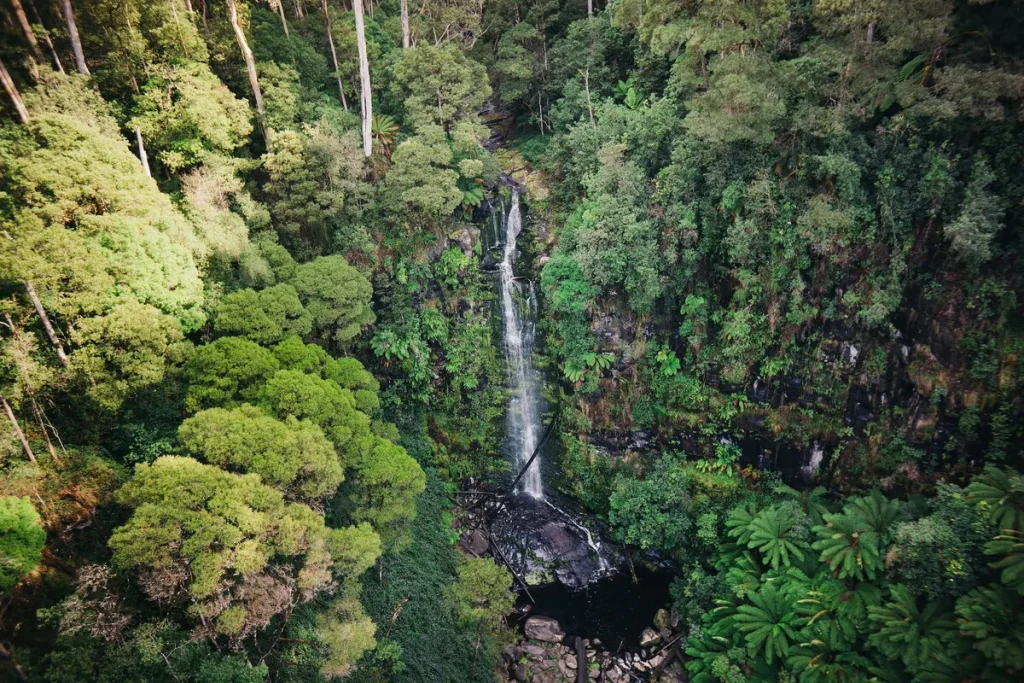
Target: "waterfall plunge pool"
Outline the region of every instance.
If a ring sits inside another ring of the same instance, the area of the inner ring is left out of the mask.
[[[600,640],[609,652],[638,650],[642,631],[651,626],[658,609],[668,606],[671,600],[669,590],[672,576],[665,572],[656,572],[641,566],[635,566],[636,584],[628,571],[607,576],[580,590],[570,590],[559,582],[529,588],[537,605],[531,604],[524,592],[519,595],[518,607],[532,607],[518,625],[521,632],[527,616],[545,616],[557,619],[567,635]]]

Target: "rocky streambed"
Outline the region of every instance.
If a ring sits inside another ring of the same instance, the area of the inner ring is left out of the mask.
[[[660,683],[681,683],[687,679],[683,666],[682,654],[683,640],[678,619],[675,613],[666,608],[658,611],[651,625],[643,631],[637,642],[612,650],[601,640],[567,636],[558,621],[544,616],[528,617],[524,627],[524,640],[517,646],[507,648],[504,655],[506,681],[549,683],[596,681],[602,683],[626,683],[636,681],[656,681]]]

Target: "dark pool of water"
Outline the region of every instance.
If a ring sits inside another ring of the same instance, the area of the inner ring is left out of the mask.
[[[530,592],[536,601],[528,615],[546,616],[557,619],[567,635],[601,639],[605,648],[614,651],[620,647],[625,651],[638,649],[641,632],[652,624],[656,611],[670,603],[669,586],[673,576],[663,572],[654,572],[638,566],[636,570],[636,584],[628,571],[601,580],[582,590],[570,591],[559,583],[530,588]],[[519,605],[529,604],[529,599],[521,592]],[[526,620],[524,616],[518,625],[521,631]]]

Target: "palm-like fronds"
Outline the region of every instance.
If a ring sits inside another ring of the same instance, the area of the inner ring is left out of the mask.
[[[999,530],[1009,530],[1024,531],[1024,476],[1017,472],[988,465],[982,474],[975,477],[965,490],[966,499],[986,512],[990,520]]]
[[[880,652],[893,659],[900,659],[910,669],[916,668],[927,658],[940,654],[956,634],[956,623],[943,602],[928,602],[923,610],[918,608],[916,601],[905,586],[898,584],[892,586],[890,600],[883,605],[869,608],[868,618],[877,625],[878,630],[869,636],[869,640]]]
[[[770,584],[766,584],[761,592],[749,595],[751,604],[740,605],[732,618],[738,630],[745,634],[745,639],[751,655],[756,655],[763,651],[767,662],[771,664],[776,656],[784,657],[789,653],[790,647],[798,638],[793,623],[796,617],[792,602]]]
[[[848,681],[865,681],[868,677],[868,668],[872,662],[860,654],[848,651],[838,651],[830,648],[822,641],[814,640],[798,646],[787,660],[787,665],[798,675],[800,683],[840,683]]]
[[[731,512],[725,523],[727,535],[735,539],[740,546],[745,546],[748,542],[753,532],[751,528],[751,524],[757,516],[756,509],[752,503],[745,503],[734,508]]]
[[[1008,528],[1004,533],[987,542],[984,548],[985,555],[1002,555],[1002,558],[990,564],[994,568],[1002,570],[1000,577],[1003,584],[1016,590],[1018,594],[1024,595],[1024,533]]]
[[[870,524],[857,515],[852,515],[844,512],[840,514],[824,514],[825,525],[815,527],[814,531],[820,538],[812,545],[814,549],[820,551],[820,560],[828,564],[837,578],[874,579],[882,564],[880,556],[880,537]]]
[[[793,558],[803,561],[804,555],[801,547],[805,544],[794,536],[795,519],[783,509],[773,507],[762,511],[745,528],[736,527],[740,539],[747,538],[746,547],[759,551],[763,564],[768,564],[774,569],[778,569],[780,565],[790,567]],[[730,530],[730,535],[735,530]]]
[[[875,488],[866,496],[851,498],[844,507],[844,512],[858,517],[882,538],[886,536],[890,527],[896,522],[904,518],[899,501],[887,499],[879,489]]]
[[[973,647],[998,666],[1024,671],[1024,610],[1014,594],[1002,586],[994,585],[988,587],[976,588],[959,600],[956,609],[961,636],[971,639]]]
[[[390,116],[381,114],[375,114],[371,120],[371,135],[374,141],[374,148],[380,151],[383,156],[390,159],[394,143],[397,138],[399,131],[399,126]]]

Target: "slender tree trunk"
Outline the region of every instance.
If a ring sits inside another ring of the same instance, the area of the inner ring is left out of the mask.
[[[408,5],[408,0],[401,0],[401,17],[402,39],[402,48],[410,48],[410,31]]]
[[[282,24],[286,37],[290,39],[289,29],[283,7],[283,0],[278,0],[278,4],[277,2],[280,17],[282,22]]]
[[[46,427],[43,420],[42,414],[34,397],[29,400],[31,400],[33,411],[49,452],[55,464],[60,465],[61,461],[53,445]]]
[[[296,16],[302,18],[304,15],[302,4],[302,0],[295,0]]]
[[[29,44],[33,56],[38,63],[42,64],[46,62],[37,40],[34,32],[21,3],[20,0],[10,0],[17,20]]]
[[[229,19],[235,34],[236,39],[245,61],[249,80],[253,93],[259,118],[259,124],[263,130],[265,139],[269,148],[269,141],[265,127],[264,116],[264,106],[262,94],[258,80],[255,62],[252,51],[249,47],[243,30],[239,23],[237,8],[235,0],[226,0],[229,12]]]
[[[335,43],[333,39],[329,9],[327,0],[322,0],[322,7],[326,23],[326,30],[339,93],[340,99],[344,109],[348,112],[348,107],[338,63]]]
[[[11,659],[14,668],[20,679],[27,682],[29,680],[21,665],[18,662],[14,661],[13,654],[0,643],[0,656]]]
[[[65,73],[64,69],[60,60],[57,52],[51,39],[48,31],[43,23],[41,18],[34,4],[33,0],[27,0],[37,25],[41,26],[43,30],[43,37],[50,51],[57,69],[61,73]]]
[[[6,92],[12,101],[19,118],[22,123],[27,123],[29,119],[28,112],[22,100],[14,82],[1,59],[0,61],[0,79]]]
[[[183,52],[186,58],[189,58],[188,50],[181,28],[176,9],[176,0],[171,0],[170,5],[174,22],[178,33]]]
[[[361,106],[363,149],[365,157],[370,157],[372,152],[371,122],[372,116],[372,96],[366,44],[363,17],[363,11],[362,0],[353,0],[353,6],[357,38],[357,44],[360,67],[361,95]]]
[[[152,177],[147,154],[145,150],[140,128],[137,124],[135,130],[136,133],[139,156],[144,171],[147,177]]]
[[[592,127],[596,129],[596,124],[593,109],[589,87],[589,66],[586,71],[580,70],[581,75],[583,75],[587,100],[588,111],[590,120]]]
[[[56,334],[49,318],[31,282],[26,280],[23,283],[34,307],[42,322],[45,331],[48,337],[55,348],[59,359],[63,366],[68,367],[69,363],[68,358],[60,341]]]
[[[592,18],[593,14],[593,0],[587,0],[587,4],[588,18]]]
[[[21,443],[24,451],[31,462],[36,463],[35,455],[30,446],[23,432],[11,407],[4,397],[0,394],[0,403],[2,403],[8,418],[14,428],[15,434]]]
[[[191,0],[184,0],[184,5],[185,3],[186,10],[190,15],[193,13],[193,9],[192,5]]]
[[[90,75],[88,67],[86,63],[82,46],[76,23],[74,18],[71,0],[61,0],[72,46],[78,72],[84,75]]]

